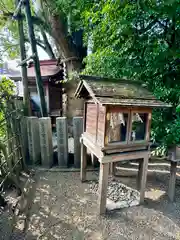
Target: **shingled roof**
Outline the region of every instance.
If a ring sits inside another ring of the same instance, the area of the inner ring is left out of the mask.
[[[170,107],[172,106],[159,100],[154,97],[146,88],[142,86],[142,83],[135,81],[126,80],[122,79],[112,79],[81,75],[81,80],[77,88],[75,93],[75,97],[80,98],[92,98],[96,102],[100,103],[102,105],[113,105],[134,106],[138,106],[159,107]]]

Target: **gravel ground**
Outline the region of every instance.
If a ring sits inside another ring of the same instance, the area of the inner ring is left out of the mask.
[[[169,173],[166,173],[163,166],[156,166],[156,171],[148,175],[145,204],[141,206],[132,207],[114,211],[108,211],[106,216],[98,216],[97,211],[97,194],[92,192],[92,182],[81,183],[79,173],[77,172],[37,172],[38,179],[36,187],[36,191],[33,205],[29,213],[29,224],[27,228],[26,234],[20,233],[20,229],[15,236],[22,236],[12,239],[25,239],[29,240],[36,239],[45,239],[49,240],[60,239],[68,240],[75,239],[80,240],[84,239],[91,240],[141,240],[157,240],[180,239],[180,185],[176,186],[176,200],[173,204],[169,202],[166,195]],[[136,181],[134,177],[128,178],[122,177],[117,179],[135,189]],[[88,172],[87,176],[88,180],[97,180],[99,173]],[[168,166],[164,166],[166,167],[168,172]]]

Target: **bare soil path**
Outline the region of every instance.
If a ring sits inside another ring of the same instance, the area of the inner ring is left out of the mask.
[[[22,234],[20,229],[16,229],[12,239],[25,239],[29,240],[36,239],[53,240],[57,239],[72,240],[123,240],[157,240],[180,239],[180,185],[177,184],[176,190],[176,199],[175,203],[170,203],[166,194],[168,183],[169,171],[169,166],[165,164],[164,166],[156,166],[156,171],[149,172],[148,177],[146,193],[146,200],[144,206],[139,206],[108,212],[106,216],[98,216],[97,211],[97,195],[90,192],[90,182],[81,183],[80,180],[79,172],[58,172],[60,171],[50,172],[36,171],[36,178],[37,178],[35,191],[33,199],[33,203],[28,215],[29,219],[26,228],[26,232]],[[129,186],[135,188],[135,177],[128,178],[126,177],[121,177],[120,180]],[[98,172],[89,172],[87,176],[89,180],[98,179]],[[154,169],[153,165],[148,169]]]

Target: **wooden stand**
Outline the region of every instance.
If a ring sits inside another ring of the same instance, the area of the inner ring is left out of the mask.
[[[148,169],[149,151],[132,151],[134,152],[125,153],[121,153],[105,155],[103,156],[103,152],[99,153],[103,157],[99,157],[98,159],[100,163],[99,187],[98,209],[99,214],[104,214],[106,211],[106,203],[107,195],[108,179],[109,171],[115,164],[115,162],[133,160],[137,159],[141,159],[139,165],[137,184],[140,191],[140,203],[141,205],[144,201],[146,182]],[[88,143],[87,139],[82,138],[81,141],[81,180],[83,183],[86,179],[86,149],[92,150],[92,144],[91,147]],[[113,173],[114,171],[110,172]]]

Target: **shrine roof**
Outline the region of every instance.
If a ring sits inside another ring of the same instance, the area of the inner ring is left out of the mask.
[[[115,105],[132,106],[136,106],[159,107],[171,107],[171,105],[163,102],[159,100],[149,91],[147,89],[141,82],[136,81],[132,80],[120,79],[114,79],[104,78],[93,76],[88,76],[80,75],[81,80],[76,90],[75,95],[78,98],[92,98],[96,102],[100,103],[102,105]]]
[[[57,64],[57,60],[40,60],[40,66],[41,76],[43,80],[47,80],[49,77],[53,77],[63,71]],[[21,71],[20,67],[17,67],[17,63],[15,63],[15,66],[9,65],[11,64],[6,63],[5,65],[4,63],[2,75],[8,76],[11,79],[15,81],[21,81]],[[35,82],[35,74],[34,63],[32,62],[30,62],[27,68],[27,73],[29,81],[30,80],[34,80]]]

